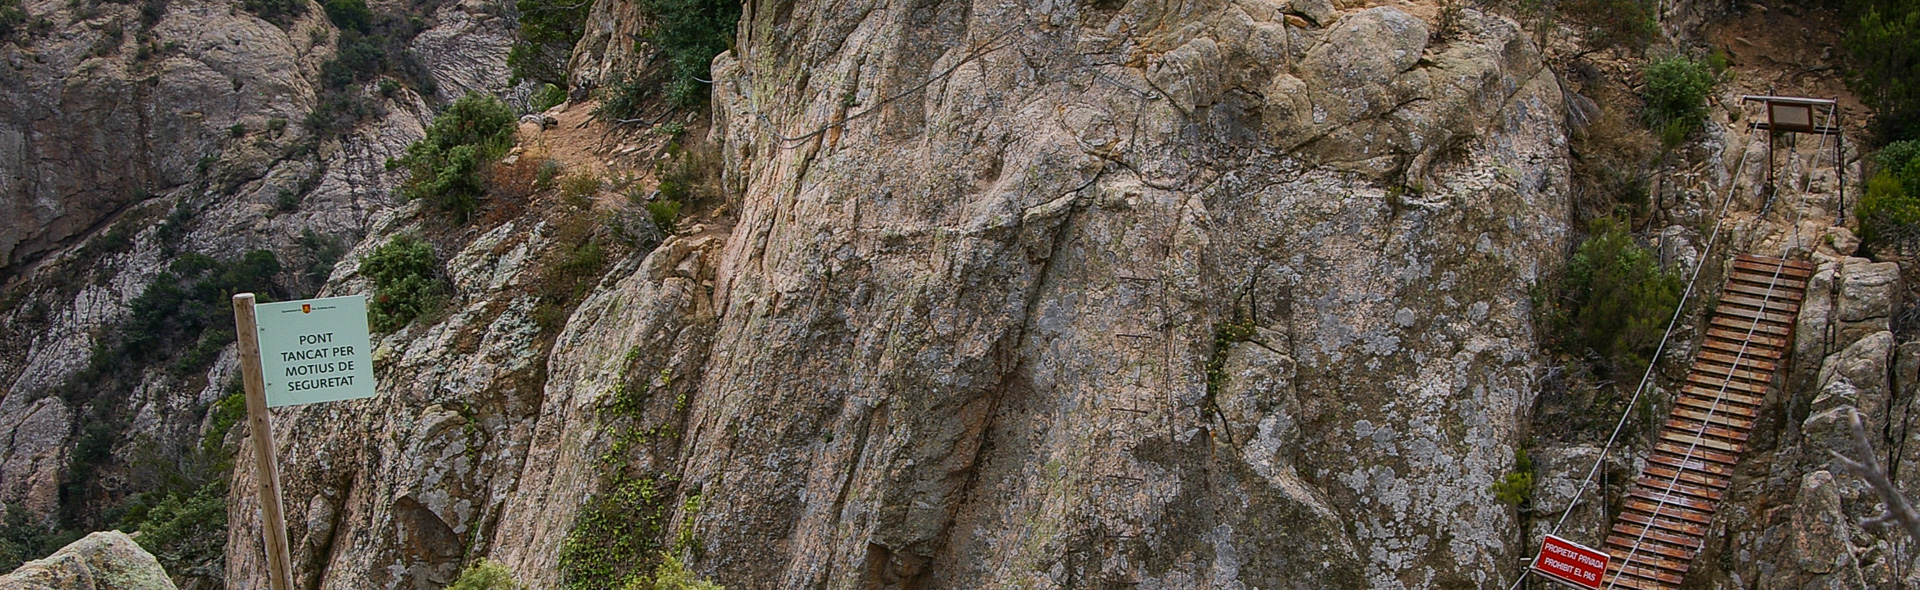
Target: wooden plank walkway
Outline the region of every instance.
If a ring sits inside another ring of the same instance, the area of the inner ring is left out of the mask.
[[[1664,424],[1648,462],[1623,501],[1623,507],[1604,545],[1612,556],[1606,588],[1669,590],[1678,588],[1698,552],[1718,504],[1724,496],[1763,399],[1790,346],[1792,325],[1813,267],[1806,262],[1740,254],[1709,322],[1706,338]]]

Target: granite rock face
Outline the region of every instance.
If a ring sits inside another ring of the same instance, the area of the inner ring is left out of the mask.
[[[1486,490],[1511,465],[1520,412],[1532,402],[1534,349],[1526,289],[1565,245],[1565,154],[1559,86],[1513,23],[1469,11],[1461,38],[1431,46],[1425,21],[1390,7],[1346,11],[1322,28],[1288,26],[1286,3],[1220,2],[1195,6],[1136,1],[1118,6],[933,4],[906,15],[863,5],[749,5],[738,53],[716,60],[716,103],[741,216],[717,273],[718,334],[693,407],[682,477],[701,486],[704,510],[692,523],[711,555],[698,566],[723,581],[759,587],[974,587],[1136,583],[1160,587],[1471,587],[1504,584],[1512,574],[1514,513]],[[1252,324],[1256,341],[1214,349],[1217,324]],[[1207,365],[1225,354],[1225,376],[1209,381]]]
[[[1515,514],[1486,488],[1510,469],[1538,364],[1527,290],[1568,245],[1562,91],[1513,22],[1469,10],[1461,36],[1432,45],[1424,14],[1330,3],[1109,4],[748,4],[735,52],[715,59],[714,137],[723,147],[731,226],[672,238],[642,259],[619,261],[550,341],[528,337],[528,257],[552,244],[537,218],[514,220],[443,250],[462,296],[446,321],[382,337],[381,398],[276,412],[301,573],[321,588],[438,588],[468,555],[487,554],[541,589],[560,584],[559,554],[616,448],[623,468],[673,480],[663,522],[704,548],[692,568],[732,588],[1078,587],[1130,583],[1163,588],[1474,587],[1510,583],[1518,553]],[[603,1],[574,61],[575,75],[603,80],[623,63],[629,15]],[[235,496],[228,587],[259,585],[254,508]],[[674,434],[645,445],[614,444],[624,431],[605,412],[622,398],[642,426]],[[414,214],[400,209],[372,224],[373,237],[406,231]],[[361,290],[353,270],[342,269],[330,289]],[[1214,344],[1225,325],[1252,336]],[[241,466],[233,489],[249,489],[252,473]]]
[[[175,586],[156,559],[119,531],[92,533],[43,559],[27,562],[11,573],[0,576],[0,587],[15,590],[175,590]]]

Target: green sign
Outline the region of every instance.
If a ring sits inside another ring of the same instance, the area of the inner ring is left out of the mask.
[[[371,397],[375,394],[365,296],[351,296],[261,304],[255,306],[262,367],[268,405],[272,407]]]

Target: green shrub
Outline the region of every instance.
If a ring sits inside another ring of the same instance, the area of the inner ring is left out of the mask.
[[[662,553],[660,562],[651,578],[634,578],[629,580],[622,590],[725,590],[723,586],[700,578],[688,570],[682,561],[670,553]]]
[[[326,0],[323,7],[329,21],[342,30],[352,30],[363,34],[371,31],[372,14],[364,0]]]
[[[543,159],[539,164],[536,170],[534,185],[535,190],[546,190],[552,188],[563,169],[561,164],[557,160],[549,159]]]
[[[366,256],[361,263],[361,272],[371,279],[375,291],[368,308],[371,327],[378,332],[391,332],[403,328],[417,318],[436,314],[445,302],[446,288],[444,281],[439,278],[439,266],[431,246],[415,237],[403,234],[395,237]]]
[[[136,514],[130,511],[131,520],[122,520],[121,527],[126,530],[139,532],[136,541],[141,547],[156,557],[167,571],[179,574],[221,562],[227,537],[227,484],[223,478],[214,478],[191,493],[167,493],[158,502]]]
[[[262,19],[281,27],[288,26],[295,20],[304,15],[307,9],[307,0],[243,0],[242,7],[247,11],[254,14]]]
[[[1507,474],[1500,480],[1491,485],[1489,489],[1500,502],[1515,505],[1523,504],[1529,500],[1534,487],[1535,478],[1533,465],[1526,451],[1523,447],[1515,450],[1515,464],[1514,471]]]
[[[741,14],[741,3],[724,0],[640,0],[640,8],[655,26],[645,36],[658,50],[665,63],[665,71],[633,75],[614,80],[608,85],[594,114],[604,119],[617,120],[636,118],[649,99],[661,92],[675,106],[689,108],[703,104],[707,101],[712,59],[732,45],[734,31]]]
[[[566,65],[575,44],[581,37],[592,3],[575,0],[517,0],[513,6],[520,12],[518,38],[506,57],[514,77],[559,86],[566,85]]]
[[[505,566],[497,562],[483,558],[464,570],[452,585],[448,586],[445,590],[520,590],[525,588]]]
[[[590,171],[583,170],[563,178],[560,183],[560,196],[567,201],[577,201],[590,198],[602,188],[604,183],[600,177]]]
[[[1570,0],[1559,7],[1574,22],[1583,27],[1583,40],[1588,47],[1596,49],[1623,48],[1636,53],[1645,49],[1658,37],[1659,31],[1655,16],[1656,8],[1652,0]]]
[[[563,88],[551,83],[541,85],[541,89],[532,96],[529,107],[532,112],[543,112],[561,104],[567,100],[567,93]]]
[[[29,18],[28,14],[24,9],[22,0],[0,0],[0,41],[4,41],[10,38],[15,31],[22,28]]]
[[[1853,59],[1847,72],[1850,85],[1876,113],[1875,128],[1881,142],[1920,138],[1920,0],[1856,0],[1857,19],[1847,32],[1842,43]]]
[[[1644,116],[1649,126],[1661,135],[1668,146],[1675,146],[1688,135],[1703,126],[1707,113],[1707,100],[1715,85],[1715,74],[1708,63],[1680,55],[1651,59],[1643,70],[1646,85],[1642,95],[1646,102]]]
[[[626,587],[646,578],[646,566],[661,555],[660,539],[666,528],[668,494],[655,478],[618,476],[604,492],[589,499],[561,546],[559,564],[563,589],[568,590],[601,590]]]
[[[5,519],[0,524],[0,571],[14,571],[25,561],[42,558],[80,538],[82,533],[76,530],[55,530],[30,521],[25,509],[7,509],[5,513]]]
[[[1627,231],[1609,217],[1593,221],[1590,237],[1575,250],[1555,299],[1542,303],[1554,341],[1565,352],[1576,354],[1593,353],[1599,357],[1601,371],[1636,371],[1647,362],[1679,300],[1683,284],[1679,276],[1660,268],[1655,253],[1635,243]]]
[[[671,234],[675,231],[678,218],[683,204],[678,200],[661,199],[647,203],[646,207],[653,225],[663,234]]]
[[[645,77],[637,75],[625,75],[610,82],[601,93],[600,102],[593,110],[593,115],[602,119],[612,121],[636,118],[647,104],[647,100],[653,96],[656,89]]]
[[[388,169],[403,168],[409,172],[409,178],[401,188],[401,195],[407,199],[424,199],[439,209],[453,213],[458,222],[464,223],[478,207],[479,200],[484,196],[483,172],[511,146],[517,120],[509,107],[493,97],[475,92],[466,95],[436,117],[427,130],[426,137],[410,145],[403,157],[387,161]]]
[[[1879,170],[1871,177],[1854,213],[1861,229],[1861,239],[1871,248],[1890,248],[1909,251],[1920,244],[1920,141],[1904,141],[1891,144],[1877,154],[1876,160]]]
[[[652,20],[654,27],[649,36],[667,62],[668,72],[664,90],[667,98],[675,105],[689,108],[706,102],[708,82],[711,78],[710,64],[713,58],[730,47],[742,8],[741,2],[725,0],[641,0],[641,8]]]

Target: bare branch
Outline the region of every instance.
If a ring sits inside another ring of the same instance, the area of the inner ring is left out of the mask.
[[[1897,522],[1913,539],[1920,540],[1920,514],[1894,484],[1876,458],[1868,439],[1857,409],[1849,411],[1850,427],[1856,448],[1863,461],[1856,461],[1836,451],[1829,451],[1838,464],[1869,483],[1870,487],[1885,505],[1885,512],[1862,522],[1869,525],[1887,526]]]

